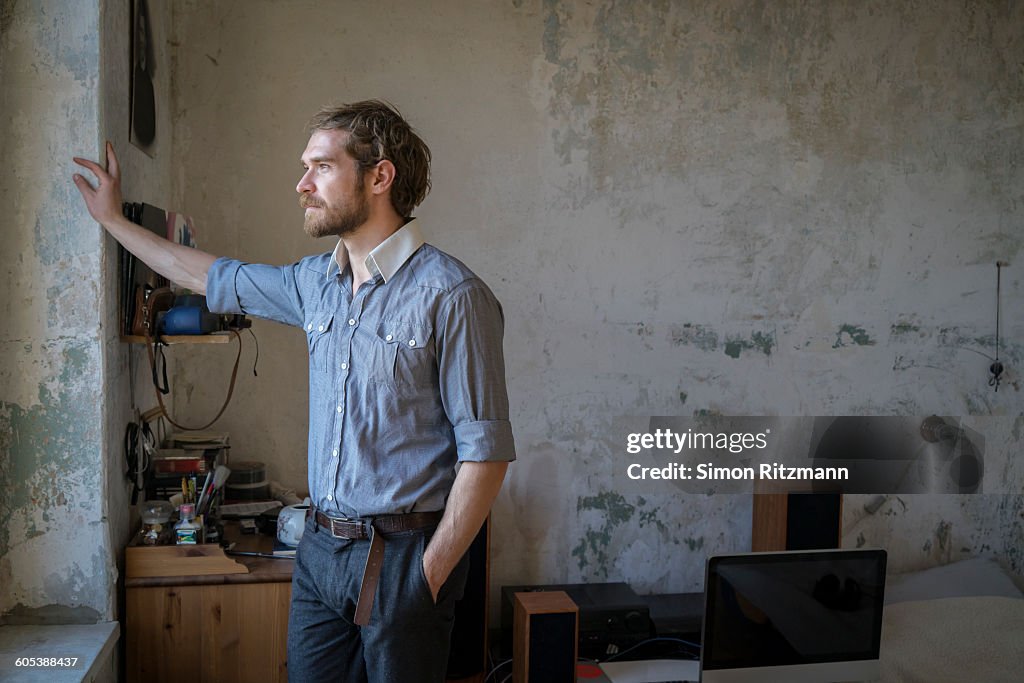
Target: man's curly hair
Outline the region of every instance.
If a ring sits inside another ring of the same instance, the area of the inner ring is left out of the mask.
[[[309,124],[310,130],[343,130],[349,133],[345,149],[355,160],[360,170],[368,170],[384,159],[389,160],[397,170],[390,192],[391,204],[402,218],[411,218],[413,209],[423,201],[431,188],[430,173],[431,154],[428,147],[393,105],[379,100],[368,100],[339,106],[324,107],[313,116]]]

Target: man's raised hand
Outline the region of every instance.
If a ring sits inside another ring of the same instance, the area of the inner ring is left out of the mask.
[[[120,185],[120,169],[111,142],[106,142],[107,165],[105,169],[95,162],[79,157],[72,158],[75,163],[89,170],[96,176],[97,182],[95,187],[82,175],[75,173],[73,179],[85,202],[90,215],[98,222],[108,227],[113,221],[122,216],[122,199]]]

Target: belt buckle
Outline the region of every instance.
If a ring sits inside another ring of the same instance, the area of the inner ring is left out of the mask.
[[[330,523],[329,530],[331,534],[334,538],[346,538],[340,535],[337,530],[336,524],[343,523],[347,523],[351,521],[348,517],[339,517],[327,516]]]
[[[343,538],[348,539],[348,536],[339,536],[336,530],[335,523],[346,524],[363,527],[363,532],[366,538],[371,538],[368,527],[372,522],[372,520],[361,518],[335,517],[327,517],[331,522],[330,532],[336,538]]]

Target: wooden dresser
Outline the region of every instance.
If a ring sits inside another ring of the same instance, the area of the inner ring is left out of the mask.
[[[214,573],[171,576],[138,576],[152,572],[147,567],[149,558],[134,562],[129,548],[126,577],[126,670],[128,683],[176,683],[182,681],[202,683],[248,683],[258,681],[287,681],[286,656],[287,628],[293,560],[218,556],[202,569],[195,571],[229,571],[234,573]],[[221,553],[215,546],[192,546],[196,553]],[[272,547],[272,538],[261,539]]]

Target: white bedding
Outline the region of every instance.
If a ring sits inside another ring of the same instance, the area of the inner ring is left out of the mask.
[[[885,606],[881,645],[881,680],[885,683],[924,683],[961,682],[1010,683],[1024,680],[1024,600],[1006,597],[983,596],[979,597],[960,597],[906,602]]]
[[[888,575],[885,589],[885,604],[943,598],[985,596],[1012,597],[1019,598],[1024,597],[1013,581],[996,560],[991,558],[973,558],[910,573]]]

